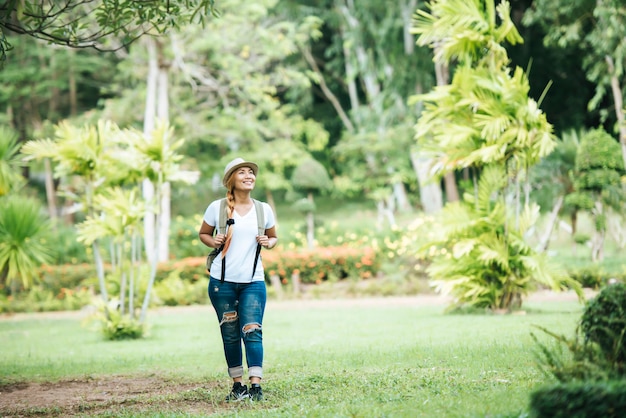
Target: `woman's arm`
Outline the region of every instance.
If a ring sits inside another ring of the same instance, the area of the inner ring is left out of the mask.
[[[214,237],[213,234],[215,227],[207,224],[204,220],[199,231],[199,238],[202,243],[207,246],[211,248],[219,248],[223,243],[225,238],[225,234],[216,234]]]

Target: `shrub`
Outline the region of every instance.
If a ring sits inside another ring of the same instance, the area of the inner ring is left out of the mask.
[[[121,340],[138,339],[143,337],[146,331],[146,326],[133,316],[127,313],[123,313],[118,310],[118,306],[119,301],[111,301],[107,306],[103,303],[98,304],[97,310],[91,317],[87,318],[86,322],[97,323],[104,339],[114,341]]]
[[[91,289],[86,287],[68,288],[61,288],[58,292],[48,289],[41,285],[35,285],[28,290],[14,295],[8,296],[0,295],[0,313],[35,312],[63,311],[72,310],[77,310],[91,303],[94,297],[94,293]]]
[[[608,361],[612,362],[618,370],[623,371],[626,358],[626,344],[624,344],[624,339],[626,331],[626,285],[618,283],[606,287],[594,298],[590,300],[585,309],[581,319],[581,329],[587,340],[596,343],[600,348],[606,357]]]
[[[344,246],[337,247],[327,247],[312,249],[269,251],[263,253],[263,262],[267,276],[278,275],[285,284],[294,273],[299,273],[301,283],[318,284],[324,281],[336,281],[341,279],[350,278],[356,280],[374,277],[380,269],[380,262],[376,252],[371,248],[355,248]]]
[[[531,394],[530,403],[530,417],[537,418],[579,418],[594,417],[613,418],[622,417],[626,408],[626,381],[608,381],[606,382],[581,382],[555,385],[539,389]]]
[[[163,304],[167,306],[180,306],[206,303],[207,299],[207,282],[202,280],[192,279],[194,280],[186,280],[182,279],[180,274],[183,269],[177,269],[169,274],[169,276],[155,284],[154,291],[154,300],[156,304]]]
[[[581,284],[585,288],[597,289],[601,287],[603,283],[606,283],[605,275],[601,269],[595,265],[591,265],[593,266],[583,267],[575,270],[571,270],[568,272],[570,277],[574,280]]]
[[[540,343],[534,335],[532,336],[540,349],[539,364],[545,373],[553,376],[561,382],[580,381],[597,381],[623,379],[625,372],[624,361],[626,357],[626,350],[624,344],[624,335],[626,331],[626,284],[614,284],[605,288],[593,299],[585,307],[574,337],[570,338],[552,333],[544,328],[537,327],[556,340],[558,344],[555,348],[550,348]],[[564,346],[568,352],[562,351]]]

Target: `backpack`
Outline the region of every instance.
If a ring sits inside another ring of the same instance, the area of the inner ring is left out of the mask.
[[[226,233],[228,225],[229,226],[235,223],[233,219],[228,219],[227,210],[226,198],[222,198],[220,201],[219,216],[217,228],[215,229],[214,233]],[[265,235],[265,227],[264,210],[261,202],[253,198],[252,200],[254,204],[257,217],[258,235]],[[224,245],[223,245],[218,248],[212,250],[208,255],[206,261],[206,269],[209,273],[213,261],[222,250]],[[252,276],[254,276],[260,253],[261,247],[258,243],[252,272]],[[223,259],[221,277],[222,282],[224,280],[225,270],[225,261]]]

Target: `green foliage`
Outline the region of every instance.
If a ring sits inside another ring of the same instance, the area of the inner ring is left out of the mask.
[[[293,208],[298,211],[303,213],[314,212],[315,212],[315,202],[307,198],[300,198],[293,203]]]
[[[19,188],[24,182],[19,169],[23,164],[18,157],[19,146],[17,141],[18,139],[17,133],[8,127],[0,125],[0,197],[7,195],[11,190]]]
[[[427,45],[433,48],[438,48],[435,54],[435,60],[442,60],[447,63],[457,59],[461,62],[470,65],[482,60],[507,61],[507,53],[502,44],[506,42],[513,44],[524,42],[511,19],[510,3],[506,0],[495,6],[494,0],[480,1],[452,0],[436,0],[429,3],[430,13],[422,10],[417,10],[413,32],[419,35],[418,44]]]
[[[602,250],[604,243],[603,235],[607,229],[607,215],[609,207],[618,213],[622,213],[626,200],[626,190],[623,185],[621,178],[626,173],[619,143],[601,127],[583,134],[576,156],[575,169],[572,174],[574,190],[565,200],[567,204],[577,209],[587,210],[593,214],[594,228],[597,234],[592,253],[592,259],[596,260],[602,256]]]
[[[91,304],[95,297],[93,290],[85,286],[73,288],[62,288],[57,291],[51,288],[46,284],[37,284],[25,291],[9,296],[0,293],[0,313],[39,312],[64,311],[71,311],[83,309]]]
[[[593,265],[575,269],[569,269],[568,273],[571,278],[581,284],[582,287],[594,289],[598,289],[607,283],[608,279],[607,274],[598,266]],[[586,237],[586,239],[583,243],[587,241],[590,237]]]
[[[167,29],[178,28],[182,25],[196,21],[203,22],[214,13],[214,0],[168,0],[166,4],[133,0],[69,0],[60,5],[55,2],[32,2],[10,1],[0,11],[0,56],[4,56],[12,47],[5,37],[6,32],[29,35],[53,43],[75,47],[84,47],[91,46],[97,49],[112,50],[121,48],[117,42],[108,43],[108,37],[119,37],[124,46],[148,32],[164,33]]]
[[[550,347],[542,343],[533,335],[533,337],[539,348],[537,356],[539,366],[545,374],[555,377],[560,382],[585,381],[605,381],[613,379],[624,379],[626,372],[625,362],[626,356],[626,344],[624,344],[624,336],[626,332],[626,284],[611,284],[603,289],[596,297],[588,302],[580,319],[575,335],[570,338],[563,335],[559,335],[542,327],[537,327],[543,332],[552,337],[558,345]]]
[[[129,314],[122,314],[121,311],[114,306],[108,306],[104,304],[100,304],[96,313],[86,321],[95,322],[99,325],[103,337],[107,340],[113,341],[124,340],[133,340],[141,338],[145,335],[147,329],[146,325]]]
[[[612,76],[619,80],[623,79],[626,55],[626,45],[623,41],[622,31],[626,21],[626,14],[621,0],[606,0],[602,1],[586,0],[536,0],[524,15],[523,21],[526,25],[537,24],[545,30],[544,42],[548,45],[563,48],[575,48],[577,54],[583,54],[583,64],[587,78],[596,85],[596,94],[588,104],[589,109],[597,109],[602,103],[602,99],[610,92]],[[615,68],[611,71],[607,58],[613,60]],[[608,111],[604,111],[604,117],[608,116]]]
[[[508,69],[502,68],[499,73],[488,67],[473,68],[466,66],[457,69],[450,85],[436,87],[432,92],[413,98],[425,102],[425,111],[416,126],[416,137],[428,155],[438,156],[440,172],[472,166],[478,167],[490,164],[507,164],[514,161],[521,167],[531,166],[550,153],[556,146],[556,139],[552,133],[552,128],[536,102],[528,97],[528,80],[521,69],[517,68],[512,76],[508,74]]]
[[[594,207],[595,199],[588,193],[582,192],[572,192],[565,197],[565,203],[579,210],[584,210],[591,211]]]
[[[522,296],[542,285],[557,291],[570,287],[580,292],[580,285],[566,276],[565,272],[549,262],[545,255],[535,252],[524,239],[525,232],[537,221],[538,207],[526,206],[517,226],[508,216],[503,201],[496,195],[506,180],[501,168],[489,167],[484,171],[478,184],[477,196],[466,194],[463,201],[446,205],[438,219],[437,226],[433,229],[438,234],[432,241],[425,244],[421,255],[432,262],[427,269],[437,290],[454,296],[456,306],[465,305],[488,308],[494,310],[520,308]]]
[[[205,304],[207,300],[207,280],[186,280],[182,278],[180,274],[183,268],[180,268],[170,272],[166,278],[156,283],[154,289],[155,304],[162,304],[166,306],[182,306],[196,304]],[[196,272],[200,269],[196,266],[195,270]]]
[[[581,319],[581,329],[584,335],[585,339],[598,345],[606,359],[621,374],[626,374],[626,284],[616,283],[605,287],[596,297],[589,301]]]
[[[340,247],[319,247],[312,250],[305,249],[295,250],[275,250],[267,252],[262,255],[265,269],[267,276],[276,275],[286,284],[292,279],[292,275],[297,274],[302,283],[318,284],[324,281],[334,282],[343,279],[359,280],[375,277],[379,270],[381,258],[378,252],[371,248],[359,248],[342,246]]]
[[[610,135],[601,128],[590,131],[583,136],[581,143],[576,155],[575,174],[575,179],[574,183],[577,190],[582,191],[599,192],[607,188],[620,185],[620,179],[623,174],[626,173],[619,143]]]
[[[526,168],[538,162],[540,158],[549,154],[557,146],[551,126],[535,101],[529,97],[529,82],[522,69],[517,66],[511,74],[507,52],[500,43],[506,41],[514,43],[522,41],[510,17],[510,7],[507,1],[502,2],[495,8],[493,0],[468,2],[457,0],[453,1],[436,1],[429,4],[433,15],[420,11],[415,22],[414,32],[419,34],[418,43],[435,48],[435,60],[448,63],[453,59],[459,59],[451,84],[438,86],[432,92],[413,97],[412,102],[424,101],[425,109],[416,126],[416,136],[422,152],[436,159],[437,172],[443,173],[466,167],[514,163],[518,170]]]
[[[583,134],[577,131],[564,132],[557,140],[557,145],[553,152],[543,158],[530,172],[530,181],[533,186],[533,190],[532,195],[543,211],[549,210],[560,196],[566,196],[565,203],[560,212],[567,214],[576,210],[576,205],[569,204],[567,200],[574,189],[573,183],[574,179],[572,175],[575,167],[577,150],[580,144],[580,138]]]
[[[324,191],[330,188],[331,182],[327,172],[323,165],[314,159],[306,159],[299,164],[295,169],[291,177],[294,187],[307,191]]]
[[[530,407],[529,416],[533,418],[579,418],[592,417],[617,418],[621,417],[626,409],[626,380],[598,382],[579,382],[546,386],[534,391],[530,397]]]
[[[42,214],[41,207],[37,201],[25,197],[11,196],[7,198],[0,199],[0,283],[9,286],[14,282],[20,282],[24,287],[28,287],[35,280],[38,269],[41,265],[50,261],[52,253],[52,244],[48,231],[49,223]]]
[[[537,336],[531,333],[532,337],[536,344],[537,350],[535,354],[538,367],[546,376],[554,378],[561,382],[584,381],[603,381],[613,378],[619,378],[619,374],[614,370],[597,345],[588,343],[581,335],[579,326],[573,338],[558,334],[538,325],[538,329],[553,339],[553,345],[548,345],[540,341]]]

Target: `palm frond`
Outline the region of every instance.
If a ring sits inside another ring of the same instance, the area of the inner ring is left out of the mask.
[[[13,196],[0,201],[0,271],[7,270],[7,283],[20,279],[26,288],[35,279],[38,269],[42,264],[50,262],[52,254],[52,243],[48,240],[47,232],[49,228],[48,221],[43,217],[40,205],[35,201],[28,198]]]

